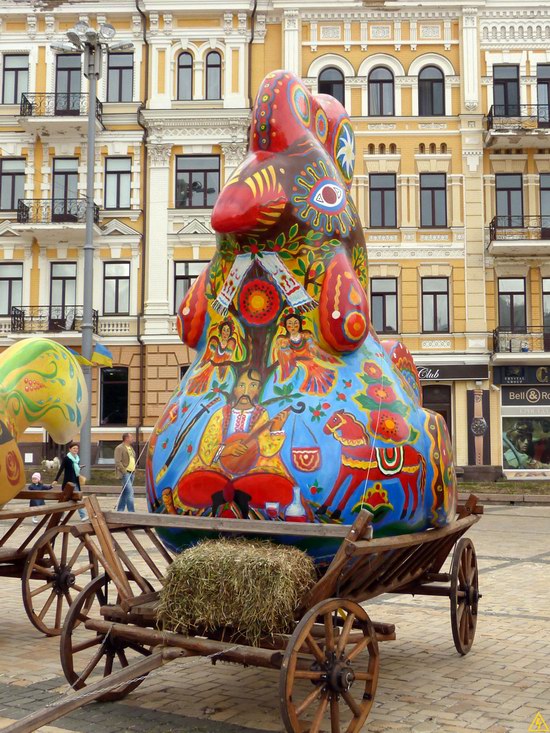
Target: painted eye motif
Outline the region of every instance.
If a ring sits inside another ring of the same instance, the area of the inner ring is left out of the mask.
[[[313,191],[310,198],[311,203],[321,208],[328,210],[335,210],[339,208],[345,197],[345,193],[341,186],[331,182],[321,182]]]

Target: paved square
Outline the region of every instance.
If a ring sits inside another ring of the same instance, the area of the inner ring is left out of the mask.
[[[476,639],[470,655],[458,657],[452,641],[448,600],[428,597],[386,596],[367,604],[372,618],[397,624],[397,641],[381,644],[381,674],[374,707],[365,727],[365,732],[408,731],[415,733],[485,731],[492,733],[525,733],[546,728],[530,725],[539,712],[550,726],[550,506],[491,506],[469,535],[475,541],[480,567],[481,600]],[[41,730],[55,733],[64,730],[87,733],[180,731],[184,733],[257,733],[261,731],[283,731],[278,708],[278,674],[270,671],[224,664],[213,666],[201,658],[173,662],[144,681],[140,687],[120,703],[90,705]],[[66,688],[59,661],[59,639],[42,637],[29,623],[24,612],[19,581],[2,578],[0,649],[0,725],[56,700]],[[113,497],[100,500],[104,508],[112,509]],[[143,500],[138,500],[138,510],[143,509]]]

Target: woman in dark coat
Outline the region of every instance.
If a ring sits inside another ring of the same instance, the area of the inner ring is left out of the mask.
[[[75,484],[76,488],[80,491],[80,468],[79,443],[71,443],[68,447],[68,451],[62,462],[58,472],[52,484],[52,486],[58,483],[59,478],[63,473],[62,490],[69,483]],[[79,517],[87,521],[88,517],[84,509],[79,509]]]

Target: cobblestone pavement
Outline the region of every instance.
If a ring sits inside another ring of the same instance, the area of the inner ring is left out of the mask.
[[[459,657],[453,647],[447,599],[387,595],[367,605],[372,618],[397,624],[397,641],[381,644],[381,674],[374,706],[364,730],[368,732],[407,731],[414,733],[485,731],[489,733],[521,733],[548,729],[531,725],[538,712],[550,723],[550,507],[524,506],[491,506],[469,534],[476,544],[480,566],[481,601],[476,640],[469,656]],[[203,660],[197,658],[175,661],[151,675],[122,702],[106,704],[95,703],[64,718],[41,731],[95,733],[135,731],[142,733],[254,733],[283,730],[278,711],[278,674],[272,671],[221,664],[214,666]],[[2,579],[0,649],[0,728],[24,714],[55,701],[67,688],[59,664],[58,638],[45,638],[30,625],[24,612],[18,580]],[[112,508],[113,498],[101,499],[104,508]]]

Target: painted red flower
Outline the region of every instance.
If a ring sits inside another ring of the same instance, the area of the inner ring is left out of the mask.
[[[372,432],[386,440],[397,442],[402,442],[409,436],[409,428],[404,419],[399,415],[388,410],[383,410],[371,412],[370,419],[370,423],[369,427]]]
[[[366,362],[363,367],[364,372],[372,379],[380,379],[383,375],[383,373],[379,366],[371,362]]]
[[[367,395],[378,402],[382,402],[389,403],[393,402],[397,399],[395,393],[391,387],[380,384],[374,384],[368,386],[367,391]]]
[[[322,403],[322,405],[323,409],[326,409],[330,408],[330,403],[326,402],[324,403]]]

